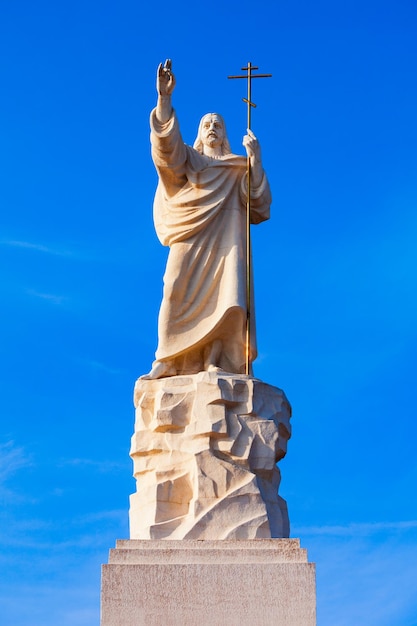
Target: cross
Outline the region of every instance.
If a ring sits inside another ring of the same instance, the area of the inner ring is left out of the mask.
[[[251,190],[250,180],[251,174],[251,167],[250,158],[248,155],[247,160],[247,191],[246,214],[246,337],[245,341],[246,347],[245,370],[246,375],[251,375],[250,352],[250,327],[251,283],[251,252],[250,229],[250,216],[251,202],[250,198]],[[258,70],[258,67],[252,65],[249,61],[246,67],[241,68],[242,71],[247,71],[246,75],[239,75],[228,76],[228,79],[247,79],[247,97],[242,100],[247,103],[247,128],[251,130],[251,107],[256,107],[251,98],[252,78],[264,78],[271,77],[271,74],[252,74],[252,70]]]
[[[263,78],[272,77],[272,74],[252,74],[252,70],[256,70],[260,69],[256,66],[253,66],[249,61],[247,67],[240,68],[243,71],[247,71],[247,75],[236,75],[228,76],[228,79],[247,79],[247,98],[243,98],[242,100],[247,103],[248,107],[247,112],[247,128],[250,129],[251,127],[251,107],[257,107],[251,100],[251,87],[252,79],[257,78]]]

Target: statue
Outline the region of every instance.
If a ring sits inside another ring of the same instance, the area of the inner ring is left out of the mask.
[[[154,204],[154,220],[157,233],[162,243],[170,247],[164,280],[164,292],[159,318],[159,343],[151,373],[136,380],[134,395],[136,415],[130,454],[133,460],[136,491],[130,498],[130,535],[132,539],[251,539],[289,536],[289,524],[286,503],[278,494],[281,473],[275,464],[285,456],[291,431],[291,408],[283,392],[252,377],[248,371],[248,356],[252,362],[256,355],[254,328],[247,341],[247,303],[254,299],[246,280],[247,206],[251,221],[256,224],[268,219],[271,197],[268,183],[261,163],[259,142],[249,129],[243,141],[248,157],[231,154],[223,119],[218,113],[208,113],[202,118],[194,148],[184,144],[171,102],[175,81],[169,61],[157,69],[158,102],[151,114],[152,155],[159,178]],[[249,186],[251,202],[246,201]]]
[[[245,360],[246,286],[245,245],[246,176],[247,158],[231,154],[223,119],[218,113],[207,113],[201,120],[194,148],[184,144],[171,99],[175,84],[175,77],[171,70],[171,61],[159,65],[157,75],[158,101],[150,117],[152,156],[159,178],[154,204],[154,221],[157,234],[162,244],[170,247],[164,279],[164,293],[159,316],[158,333],[159,343],[151,372],[143,378],[154,379],[203,371],[220,370],[232,373],[244,373]],[[249,129],[243,140],[251,165],[251,223],[256,224],[268,219],[271,200],[269,185],[262,166],[259,142]],[[250,363],[256,358],[255,327],[251,321]]]

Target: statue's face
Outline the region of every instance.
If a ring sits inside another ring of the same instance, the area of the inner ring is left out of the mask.
[[[225,130],[222,121],[217,114],[207,114],[203,119],[201,133],[201,139],[203,144],[212,148],[217,147],[222,145],[225,134]]]

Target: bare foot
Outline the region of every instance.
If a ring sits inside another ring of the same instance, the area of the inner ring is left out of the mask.
[[[156,379],[173,376],[177,375],[177,371],[172,362],[168,361],[155,361],[152,368],[150,372],[146,375],[141,376],[140,379],[145,380],[151,380]]]
[[[207,367],[207,371],[212,371],[216,372],[223,371],[222,368],[219,367],[212,364],[209,364]]]
[[[217,371],[220,369],[217,364],[220,358],[221,353],[222,349],[222,344],[221,340],[217,339],[207,346],[206,347],[204,353],[204,369],[207,371]]]

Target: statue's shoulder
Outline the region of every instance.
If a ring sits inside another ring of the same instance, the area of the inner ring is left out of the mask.
[[[187,153],[187,158],[189,165],[192,169],[196,171],[200,171],[205,168],[209,166],[209,160],[207,156],[202,154],[193,147],[189,145],[185,144],[185,146]]]

